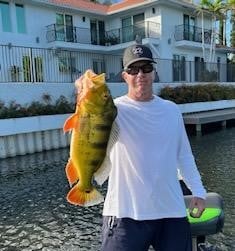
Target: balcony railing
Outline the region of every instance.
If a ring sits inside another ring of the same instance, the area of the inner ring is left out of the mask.
[[[188,25],[177,25],[179,26],[175,26],[175,32],[174,36],[176,41],[180,41],[184,40],[196,42],[202,43],[202,28],[194,26]],[[211,31],[212,30],[204,29],[204,43],[209,44],[210,44],[211,40]]]
[[[48,26],[47,25],[47,30],[46,37],[48,42],[60,41],[76,43],[81,43],[86,44],[90,43],[90,31],[89,29],[72,26],[71,26],[53,24]]]
[[[147,38],[159,38],[160,36],[160,24],[154,22],[146,21],[144,22],[140,22],[134,25],[128,26],[121,28],[108,31],[106,31],[105,36],[105,44],[107,45],[112,44],[110,45],[128,42],[135,40]]]
[[[147,22],[140,22],[134,25],[128,26],[121,28],[105,31],[103,35],[100,33],[99,35],[89,29],[71,26],[67,26],[54,24],[47,26],[47,30],[46,37],[48,42],[60,41],[85,44],[108,45],[113,45],[127,42],[140,39],[149,38],[159,38],[160,34],[160,24],[158,23],[146,21]]]

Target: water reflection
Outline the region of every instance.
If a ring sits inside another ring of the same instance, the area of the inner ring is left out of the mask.
[[[68,149],[62,149],[13,158],[0,161],[0,194],[1,198],[0,217],[0,250],[6,251],[13,250],[27,251],[36,250],[50,251],[63,250],[71,251],[75,250],[83,251],[87,250],[94,251],[98,251],[100,246],[100,238],[102,205],[88,208],[82,208],[71,205],[66,202],[65,197],[69,187],[64,173],[64,169],[68,156]],[[217,132],[199,137],[192,137],[191,141],[194,153],[202,175],[203,181],[209,191],[217,192],[223,196],[225,203],[225,225],[223,233],[208,237],[208,242],[225,251],[230,251],[235,250],[235,242],[234,238],[235,234],[234,220],[235,210],[234,204],[235,196],[233,192],[235,187],[234,175],[235,159],[235,128]]]
[[[75,207],[69,204],[65,201],[65,195],[68,190],[68,183],[64,174],[64,168],[68,155],[68,149],[61,149],[63,150],[53,151],[25,156],[0,161],[1,172],[0,183],[1,206],[0,211],[1,218],[0,223],[0,250],[63,250],[82,250],[98,250],[100,243],[99,239],[101,222],[101,206],[87,209]]]
[[[225,224],[223,232],[214,236],[208,238],[209,241],[220,248],[222,250],[235,251],[235,193],[234,195],[235,187],[235,128],[232,128],[224,130],[205,135],[202,137],[195,137],[191,139],[191,142],[196,159],[202,175],[203,181],[206,187],[209,192],[216,192],[223,196],[225,208]]]

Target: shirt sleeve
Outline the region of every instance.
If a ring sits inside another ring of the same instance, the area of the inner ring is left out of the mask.
[[[187,186],[191,191],[193,195],[197,197],[204,198],[206,197],[206,191],[202,183],[201,177],[198,170],[192,151],[186,131],[181,113],[180,114],[180,132],[178,157],[178,161],[180,174],[182,177]]]

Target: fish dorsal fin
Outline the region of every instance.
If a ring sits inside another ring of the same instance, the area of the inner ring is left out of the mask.
[[[76,114],[74,114],[68,118],[65,122],[63,127],[63,131],[66,132],[71,130],[78,126],[78,114],[74,113]]]
[[[96,182],[100,185],[102,185],[107,179],[109,175],[111,168],[110,153],[112,148],[116,142],[118,138],[119,133],[119,129],[118,124],[114,121],[110,135],[107,147],[106,154],[105,158],[100,167],[94,174],[94,178]]]

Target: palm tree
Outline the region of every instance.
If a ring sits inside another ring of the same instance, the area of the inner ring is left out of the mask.
[[[235,0],[228,0],[227,3],[227,10],[230,10],[231,12],[231,18],[230,20],[232,28],[231,33],[230,41],[231,43],[231,47],[234,47],[235,49]]]
[[[223,9],[224,11],[224,5],[223,0],[213,0],[215,1],[207,0],[203,0],[204,6],[203,4],[204,10],[205,10],[211,14],[211,23],[212,27],[211,32],[211,42],[210,47],[209,62],[213,62],[214,61],[215,51],[216,39],[215,26],[216,22],[218,19],[223,20],[224,18],[224,14]]]
[[[206,62],[205,49],[205,43],[204,28],[204,13],[206,10],[207,0],[201,0],[199,5],[198,6],[196,11],[198,15],[201,15],[201,19],[202,33],[202,48],[203,58],[204,62]]]
[[[228,5],[231,7],[229,8],[235,11],[235,0],[228,0]]]
[[[228,12],[229,11],[231,15],[230,16],[231,29],[230,38],[230,43],[231,47],[235,48],[235,0],[227,0],[226,8]],[[235,54],[233,53],[231,53],[231,62],[234,62],[235,64]]]

